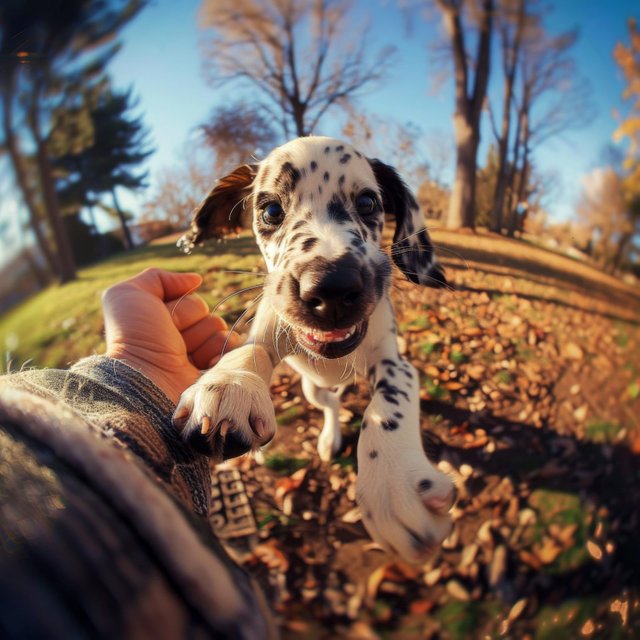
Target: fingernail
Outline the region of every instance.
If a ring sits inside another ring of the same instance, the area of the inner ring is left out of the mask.
[[[208,416],[204,416],[202,419],[201,429],[200,431],[202,435],[205,435],[210,431],[211,427],[211,420]]]

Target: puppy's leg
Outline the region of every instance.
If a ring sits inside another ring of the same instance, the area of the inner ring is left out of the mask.
[[[434,467],[423,452],[420,429],[419,408],[419,380],[416,369],[394,351],[389,342],[387,355],[370,368],[369,375],[373,398],[365,412],[358,444],[358,462],[357,499],[362,511],[363,521],[372,537],[392,551],[411,561],[424,561],[450,532],[451,525],[448,512],[455,499],[455,490],[450,479]]]
[[[174,424],[181,428],[183,436],[194,448],[218,461],[240,455],[265,444],[271,440],[276,430],[275,414],[269,390],[269,385],[273,369],[272,359],[263,345],[247,344],[224,355],[214,367],[204,373],[198,381],[183,393],[173,416]]]
[[[308,377],[302,376],[302,390],[308,402],[317,408],[322,410],[324,414],[324,424],[318,440],[318,453],[322,460],[328,462],[335,456],[340,449],[342,442],[342,437],[339,416],[340,400],[344,387],[339,387],[334,391],[316,386]]]

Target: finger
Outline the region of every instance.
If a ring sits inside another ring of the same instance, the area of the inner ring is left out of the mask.
[[[201,369],[206,369],[212,366],[212,360],[214,364],[221,355],[223,350],[225,354],[243,343],[242,340],[238,334],[226,332],[219,332],[211,336],[196,349],[190,353],[191,359],[195,366]]]
[[[169,313],[176,328],[181,332],[199,322],[205,318],[211,317],[207,303],[202,297],[196,294],[191,294],[168,302],[165,305]]]
[[[173,272],[156,268],[149,268],[123,283],[131,285],[149,292],[161,299],[165,301],[175,299],[196,290],[202,284],[202,277],[198,274],[189,272],[185,273]]]
[[[182,332],[182,337],[185,343],[188,353],[192,353],[195,351],[208,340],[220,333],[224,336],[228,333],[225,325],[220,323],[220,319],[215,316],[207,315],[183,331]]]

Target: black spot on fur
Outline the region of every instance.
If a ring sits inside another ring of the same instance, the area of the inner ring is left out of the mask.
[[[392,431],[396,430],[399,426],[398,422],[392,419],[388,419],[390,420],[385,420],[381,422],[381,425],[385,431]]]
[[[361,431],[367,430],[366,429],[368,425],[367,422],[363,420],[361,426]]]
[[[393,360],[388,359],[384,359],[381,361],[383,365],[391,367],[393,367],[397,366],[397,362]]]
[[[404,416],[401,412],[397,411],[395,411],[393,415],[394,415],[395,418],[399,419],[403,419],[404,417]]]
[[[409,396],[405,391],[401,389],[396,386],[390,384],[386,379],[382,378],[377,383],[375,389],[377,391],[381,390],[386,399],[387,396],[392,397],[399,395],[403,396],[408,402]]]
[[[305,252],[311,251],[316,245],[319,239],[312,237],[307,239],[302,243],[302,247]]]
[[[345,153],[339,160],[340,164],[344,164],[348,163],[351,158],[351,156],[349,153]]]
[[[345,176],[343,175],[341,175],[338,180],[338,183],[340,187],[344,186],[345,180]]]
[[[396,377],[395,376],[395,374],[394,369],[390,368],[387,368],[387,374],[392,378]]]
[[[336,152],[340,152],[344,151],[344,146],[342,145],[338,145],[340,146],[336,146],[335,149]]]
[[[330,178],[330,176],[329,172],[325,172],[323,175],[323,178],[324,182],[328,182]]]
[[[318,193],[321,194],[323,193],[322,185],[318,185]]]
[[[310,165],[310,168],[312,172],[315,172],[317,170],[318,166],[316,161],[312,161]]]
[[[345,223],[351,221],[351,218],[344,206],[338,197],[334,196],[329,203],[327,209],[328,215],[331,220],[339,223]]]
[[[330,152],[331,148],[328,146],[327,145],[324,149],[324,153],[327,154]]]
[[[285,162],[282,166],[280,172],[275,181],[276,185],[282,190],[288,193],[294,191],[301,177],[301,171],[290,162]]]
[[[369,454],[370,459],[376,459],[378,455],[378,452],[374,449],[375,450],[371,450]]]

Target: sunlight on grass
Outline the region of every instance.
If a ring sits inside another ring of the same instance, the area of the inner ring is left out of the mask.
[[[120,254],[108,260],[80,270],[76,281],[63,285],[54,285],[32,297],[0,318],[0,349],[4,359],[10,360],[12,370],[18,369],[28,362],[29,366],[48,367],[66,367],[76,359],[104,351],[101,293],[113,284],[131,277],[148,268],[157,267],[180,272],[193,271],[201,274],[205,280],[199,292],[212,308],[224,297],[239,289],[262,283],[260,275],[251,271],[263,271],[263,265],[252,238],[244,236],[197,250],[191,255],[182,254],[173,244],[149,246]],[[236,320],[257,292],[250,291],[229,299],[218,311],[230,324]],[[247,271],[247,275],[228,271]]]

